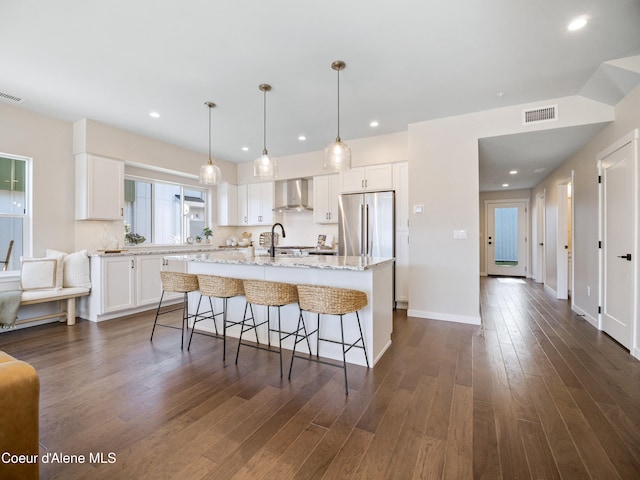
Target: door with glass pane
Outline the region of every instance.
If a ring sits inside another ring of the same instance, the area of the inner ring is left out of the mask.
[[[487,270],[488,275],[522,276],[526,276],[527,272],[526,238],[527,234],[526,213],[526,202],[488,202],[486,206],[487,236],[486,246]]]

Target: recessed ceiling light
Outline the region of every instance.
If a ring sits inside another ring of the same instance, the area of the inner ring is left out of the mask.
[[[379,123],[376,121],[372,121],[370,124],[371,127],[375,127],[379,126]]]
[[[306,140],[306,136],[302,135],[301,134],[298,138],[299,141],[304,141]]]
[[[503,182],[502,187],[509,187],[509,184],[508,183],[504,183]]]
[[[583,16],[575,19],[571,21],[567,27],[569,31],[575,31],[580,29],[584,27],[587,23],[587,18]]]
[[[161,115],[157,112],[153,111],[154,112],[150,112],[149,115],[153,118],[159,118],[160,116]]]
[[[509,174],[514,175],[515,175],[519,172],[516,170],[511,170],[509,173]]]
[[[249,151],[249,147],[245,146],[244,145],[241,149],[243,150],[241,151]]]

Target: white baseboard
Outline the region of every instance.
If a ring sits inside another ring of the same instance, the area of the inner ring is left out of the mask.
[[[419,310],[409,309],[406,315],[415,317],[459,323],[475,325],[481,325],[481,316],[474,316],[460,315],[444,313],[423,311]]]
[[[632,356],[637,359],[640,360],[640,349],[636,348],[633,348],[631,352]]]
[[[585,312],[585,311],[576,305],[574,304],[572,308],[573,311],[577,314],[583,316],[585,320],[586,320],[592,325],[596,328],[598,329],[598,320]]]
[[[557,292],[546,284],[544,286],[545,291],[550,294],[555,298],[557,298]]]

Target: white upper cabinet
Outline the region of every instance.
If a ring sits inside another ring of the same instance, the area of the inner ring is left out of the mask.
[[[217,186],[217,224],[220,226],[230,226],[237,225],[238,217],[238,186],[224,182]]]
[[[83,153],[76,156],[76,220],[122,220],[124,216],[124,161]]]
[[[259,183],[244,185],[238,185],[237,190],[237,208],[238,226],[251,225],[271,225],[273,221],[274,195],[274,182]]]
[[[328,224],[334,224],[338,222],[338,201],[340,180],[338,174],[330,175],[317,176],[313,178],[314,210],[314,219],[315,223]]]
[[[393,188],[392,171],[392,164],[383,164],[353,168],[349,171],[340,173],[340,186],[341,192],[377,191],[380,190],[389,190]]]
[[[248,189],[248,185],[237,185],[237,220],[236,225],[240,226],[244,226],[249,225],[248,202],[248,198],[247,193]]]

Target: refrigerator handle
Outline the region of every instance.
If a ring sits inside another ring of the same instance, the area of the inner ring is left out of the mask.
[[[365,205],[361,203],[360,208],[360,229],[359,242],[360,240],[359,249],[359,255],[365,255],[365,236],[366,226]]]
[[[368,204],[365,204],[365,241],[366,241],[365,246],[365,250],[364,252],[366,256],[369,256],[370,252],[370,244],[369,235],[370,231],[369,226],[369,208]]]

